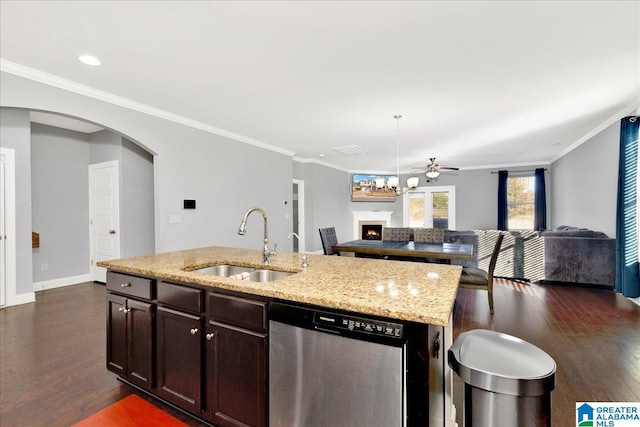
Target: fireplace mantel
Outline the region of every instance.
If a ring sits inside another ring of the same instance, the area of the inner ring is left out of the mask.
[[[373,223],[380,223],[385,227],[390,226],[391,222],[391,217],[394,211],[353,211],[353,231],[354,235],[353,239],[356,240],[361,238],[360,233],[360,227],[362,222]]]

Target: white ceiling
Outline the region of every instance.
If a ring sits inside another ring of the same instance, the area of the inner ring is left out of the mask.
[[[640,106],[640,1],[433,1],[415,2],[387,1],[320,2],[308,1],[252,2],[104,1],[32,2],[0,1],[0,50],[2,70],[17,73],[27,67],[160,110],[217,132],[296,153],[296,158],[323,162],[350,171],[395,171],[396,113],[403,116],[400,122],[401,170],[424,165],[428,157],[436,156],[441,164],[465,168],[548,163]],[[344,156],[331,148],[354,145],[364,148],[369,154]],[[96,68],[79,63],[77,56],[87,53],[97,56],[104,65]]]

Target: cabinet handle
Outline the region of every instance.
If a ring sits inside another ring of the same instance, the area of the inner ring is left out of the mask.
[[[131,311],[130,307],[129,309],[123,307],[119,307],[118,310],[123,313],[126,314]]]
[[[213,339],[214,335],[214,333],[208,333],[210,334],[206,334],[206,339],[209,341]]]
[[[124,307],[120,307],[119,306],[118,311],[123,312],[125,311],[125,308]]]
[[[194,335],[198,332],[198,328],[194,328],[190,329],[190,331],[191,335]]]
[[[121,289],[122,288],[130,287],[132,285],[129,283],[121,283],[120,287],[121,285]]]

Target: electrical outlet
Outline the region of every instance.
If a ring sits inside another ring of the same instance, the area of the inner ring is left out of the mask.
[[[48,271],[48,264],[44,263],[42,264],[41,265],[41,271],[46,272],[44,271]]]

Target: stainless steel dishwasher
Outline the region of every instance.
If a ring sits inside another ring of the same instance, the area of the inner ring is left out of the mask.
[[[270,343],[269,350],[270,375],[269,386],[269,426],[274,427],[344,427],[355,426],[378,427],[406,426],[406,368],[406,348],[402,324],[285,304],[271,303],[269,310]]]

